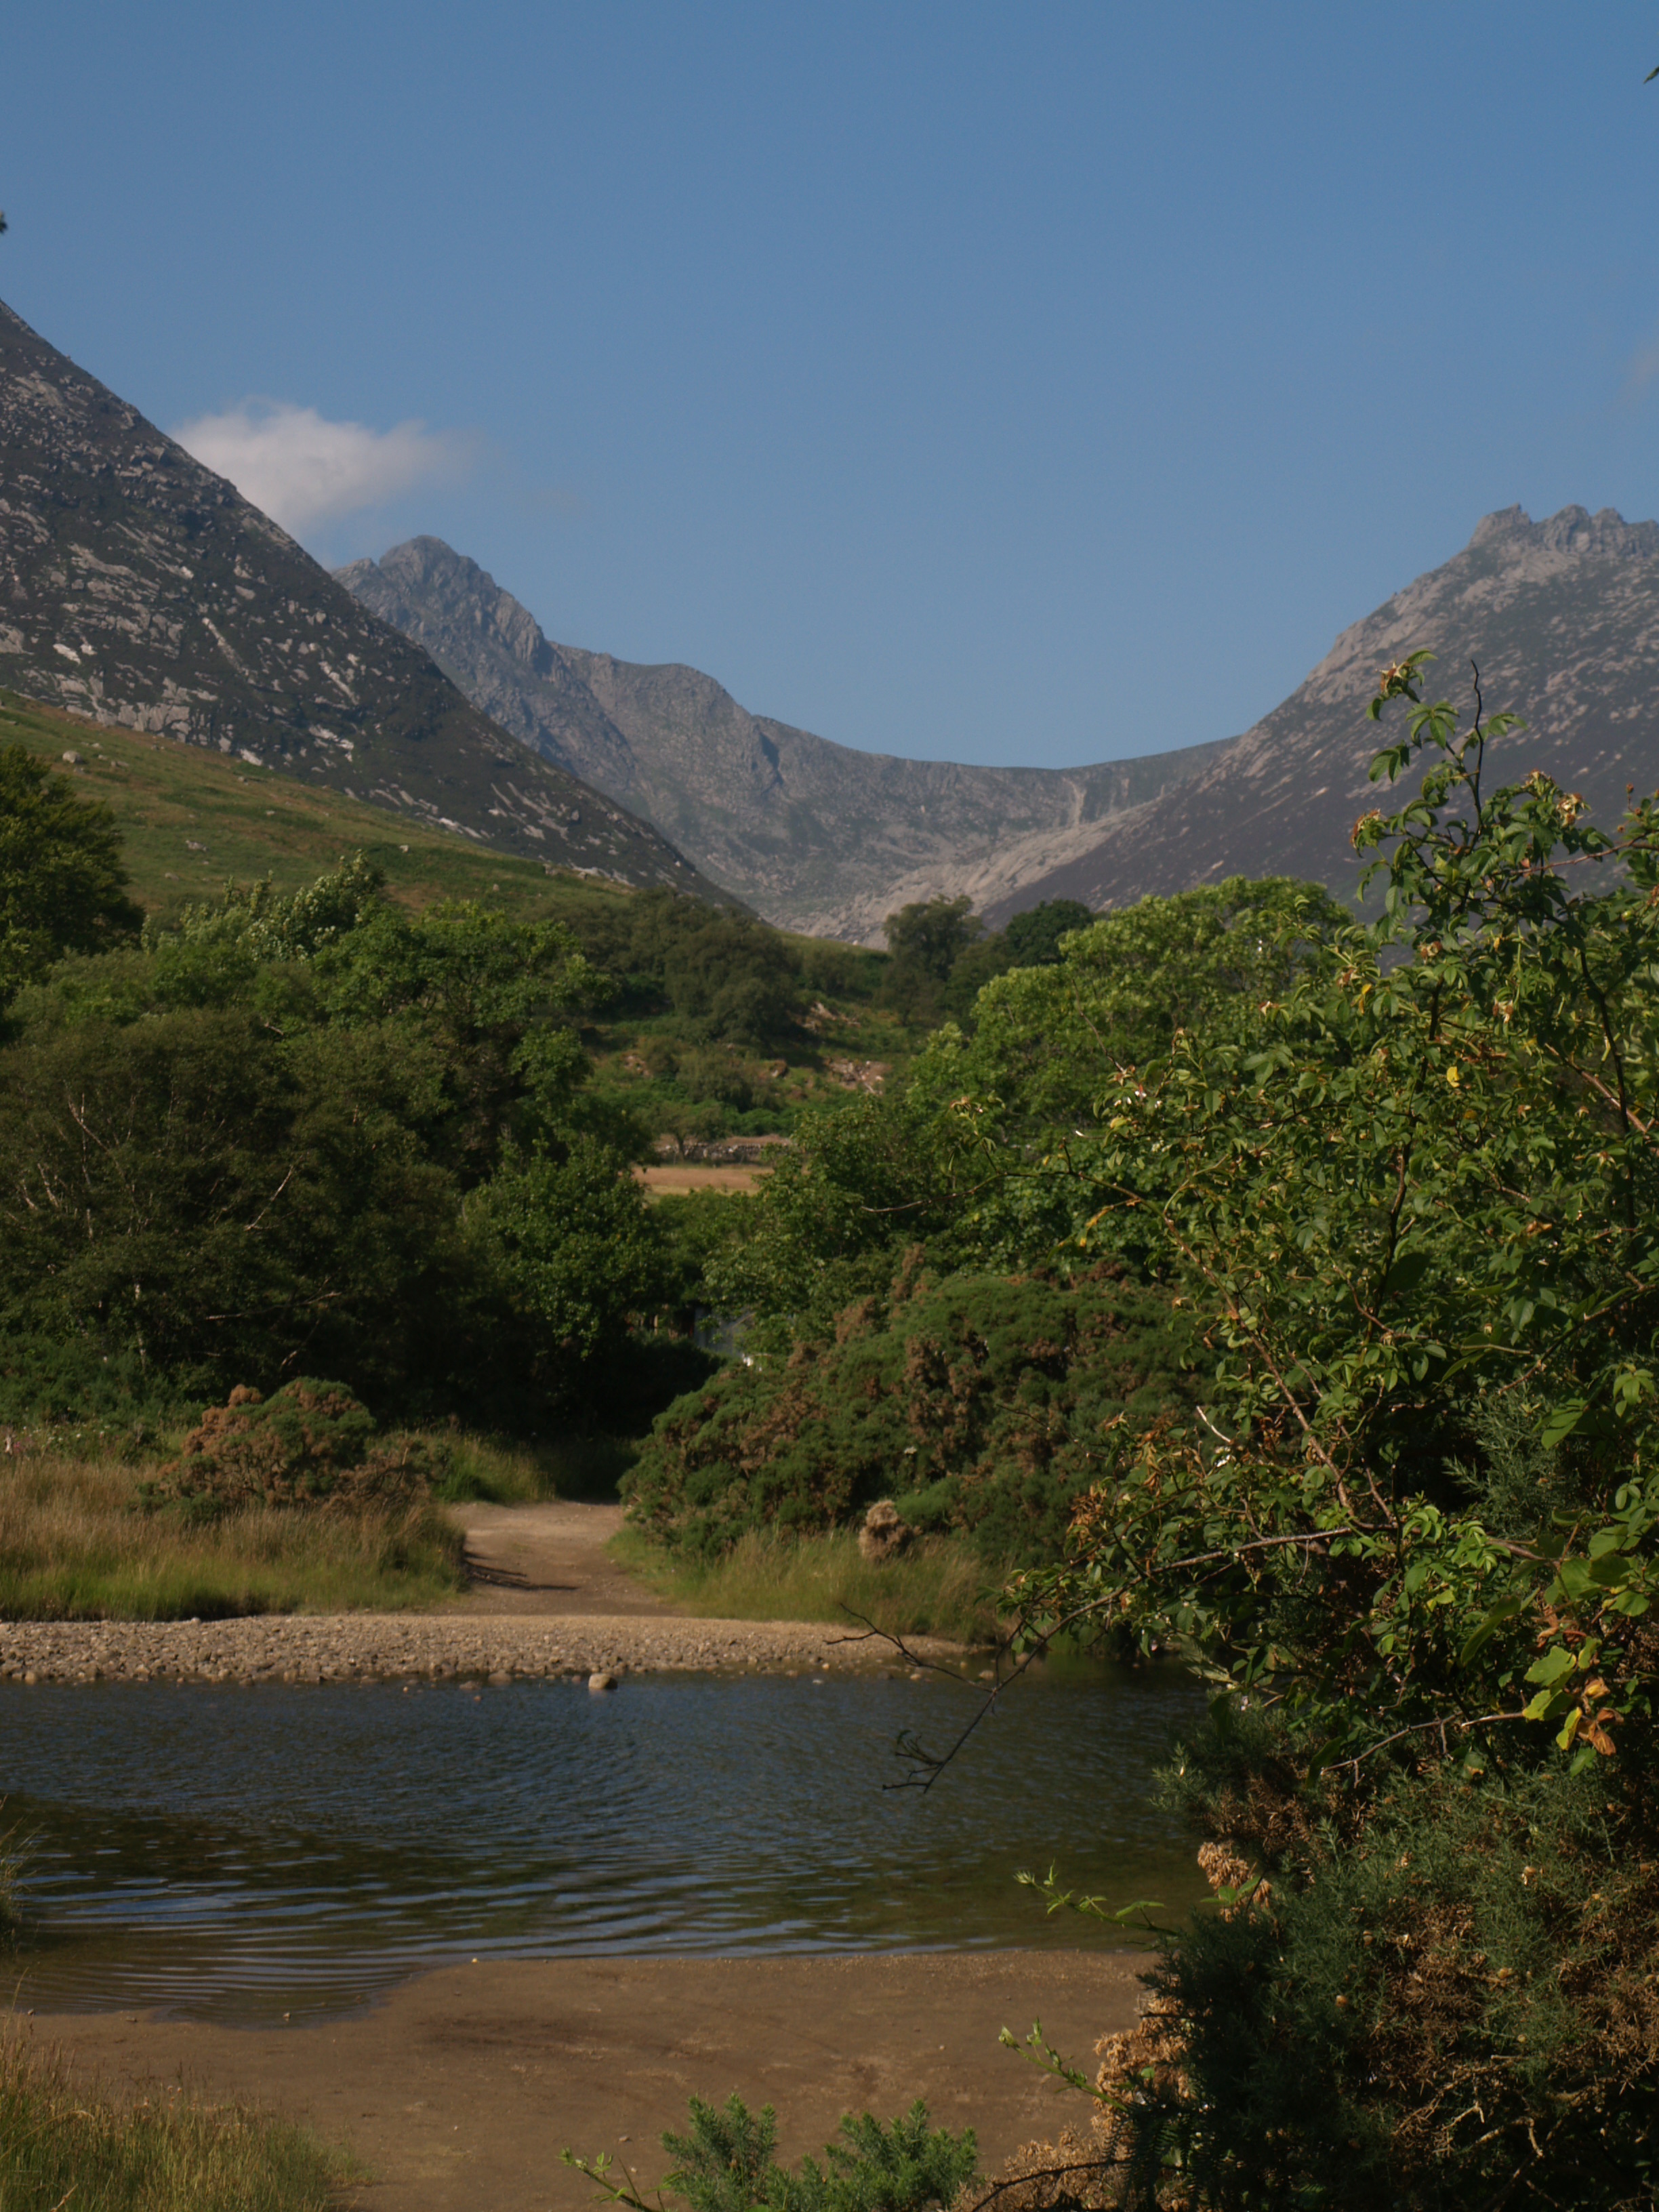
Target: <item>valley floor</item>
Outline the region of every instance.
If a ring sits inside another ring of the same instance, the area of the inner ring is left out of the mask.
[[[845,1671],[902,1664],[891,1645],[842,1624],[700,1618],[678,1613],[617,1564],[605,1547],[623,1525],[621,1507],[559,1501],[519,1506],[472,1504],[453,1510],[465,1528],[471,1589],[449,1609],[426,1613],[266,1613],[219,1620],[0,1622],[0,1680],[30,1681],[197,1680],[211,1683],[436,1679],[474,1680],[480,1689],[515,1680],[670,1670]],[[906,1639],[920,1655],[960,1659],[961,1646],[928,1637]]]

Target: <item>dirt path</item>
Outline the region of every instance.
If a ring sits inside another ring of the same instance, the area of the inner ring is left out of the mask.
[[[1022,2036],[1037,2017],[1058,2046],[1091,2071],[1094,2040],[1133,2022],[1140,2002],[1134,1954],[975,1953],[724,1960],[610,1959],[460,1966],[407,1983],[375,2010],[343,2021],[283,2031],[238,2031],[126,2014],[40,2017],[27,2030],[115,2088],[145,2093],[179,2078],[207,2098],[260,2103],[349,2146],[374,2177],[345,2199],[373,2212],[577,2212],[598,2204],[592,2187],[558,2161],[562,2148],[623,2156],[653,2186],[667,2165],[657,2142],[663,2129],[684,2127],[689,2095],[777,2106],[786,2157],[822,2148],[847,2109],[890,2118],[922,2095],[936,2124],[976,2129],[984,2166],[994,2171],[1019,2143],[1069,2124],[1087,2132],[1088,2107],[997,2042],[1004,2025]]]
[[[470,1614],[529,1614],[551,1618],[604,1616],[672,1616],[673,1610],[609,1558],[603,1547],[623,1528],[622,1506],[550,1500],[543,1504],[508,1506],[474,1503],[454,1510],[466,1536],[465,1562],[474,1586],[459,1609]]]

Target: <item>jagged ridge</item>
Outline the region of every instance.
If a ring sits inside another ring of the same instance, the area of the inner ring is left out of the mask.
[[[1436,653],[1429,694],[1471,699],[1472,665],[1478,665],[1486,709],[1519,712],[1528,726],[1491,750],[1490,774],[1513,781],[1538,768],[1584,796],[1599,820],[1616,820],[1630,785],[1644,793],[1659,787],[1659,525],[1571,506],[1536,524],[1517,505],[1484,518],[1464,550],[1347,629],[1295,694],[1215,756],[1200,775],[1158,799],[1132,826],[1109,825],[1091,848],[1024,888],[1020,899],[1074,896],[1097,908],[1237,874],[1292,873],[1322,881],[1341,896],[1352,893],[1358,873],[1349,840],[1357,817],[1388,798],[1368,777],[1380,737],[1364,714],[1380,667],[1420,647]],[[1006,900],[990,908],[994,922],[1012,910]]]
[[[1218,750],[1214,745],[1071,770],[986,769],[860,752],[745,709],[709,677],[684,665],[641,665],[549,641],[531,613],[474,562],[433,537],[422,537],[337,573],[368,607],[422,646],[477,704],[530,746],[645,815],[706,872],[783,927],[878,942],[883,916],[909,899],[963,892],[991,904],[1097,842],[1101,828],[1200,770]]]

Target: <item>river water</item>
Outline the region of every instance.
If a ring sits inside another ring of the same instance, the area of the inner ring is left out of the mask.
[[[1149,1801],[1150,1772],[1200,1700],[1182,1677],[1091,1672],[1026,1680],[1007,1693],[929,1791],[889,1787],[910,1771],[894,1748],[905,1731],[942,1753],[977,1706],[972,1692],[935,1680],[665,1675],[631,1677],[608,1696],[566,1681],[474,1686],[0,1686],[0,1778],[8,1820],[31,1838],[19,2002],[44,2009],[145,2008],[241,2024],[325,2015],[360,2006],[419,1968],[477,1957],[1087,1945],[1112,1936],[1070,1913],[1050,1917],[1014,1875],[1056,1865],[1067,1885],[1122,1905],[1144,1899],[1179,1908],[1199,1893],[1192,1844]]]

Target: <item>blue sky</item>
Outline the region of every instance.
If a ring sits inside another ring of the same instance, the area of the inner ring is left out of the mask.
[[[1340,629],[1462,544],[1482,514],[1518,501],[1537,517],[1570,502],[1659,514],[1659,8],[1547,4],[1072,4],[512,0],[291,0],[280,9],[25,0],[8,15],[0,297],[154,419],[234,456],[331,563],[428,530],[475,556],[564,641],[709,670],[749,706],[853,744],[926,756],[1060,766],[1231,735],[1292,690]]]

